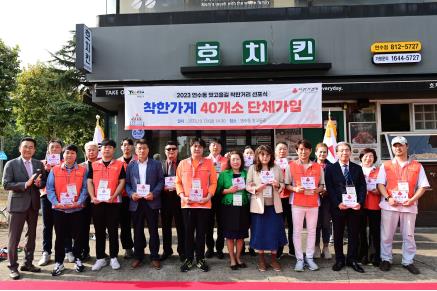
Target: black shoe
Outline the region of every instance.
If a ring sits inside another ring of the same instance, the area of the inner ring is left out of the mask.
[[[82,256],[82,261],[87,261],[91,259],[91,257],[89,253],[84,253]]]
[[[238,264],[234,265],[230,265],[231,270],[236,271],[234,270],[238,270]]]
[[[172,253],[163,253],[160,257],[160,261],[164,261],[172,255]]]
[[[188,272],[192,267],[192,261],[187,259],[186,259],[180,268],[180,271],[183,272]]]
[[[186,260],[186,256],[183,254],[179,254],[179,259],[182,263],[183,262]]]
[[[205,257],[208,258],[212,258],[214,254],[214,253],[211,249],[207,249],[207,251],[205,253]]]
[[[206,259],[200,259],[199,261],[198,259],[196,266],[201,270],[204,272],[208,272],[209,271],[209,267],[205,260]]]
[[[238,268],[247,268],[247,265],[243,262],[239,264],[237,264]]]
[[[363,268],[359,265],[357,261],[353,261],[347,264],[347,265],[351,267],[354,271],[361,273],[364,273],[365,272]]]
[[[362,265],[364,266],[369,264],[369,258],[368,260],[367,256],[364,256],[361,260]]]
[[[374,259],[373,261],[372,259],[372,265],[376,267],[379,267],[381,263],[381,260]]]
[[[344,262],[337,262],[332,266],[332,270],[335,271],[339,271],[345,266]]]
[[[256,255],[256,253],[254,249],[253,248],[249,248],[249,255],[253,257],[257,256]]]
[[[283,249],[281,248],[277,250],[276,258],[279,260],[282,256],[283,254]]]
[[[51,274],[53,276],[60,276],[63,272],[65,269],[63,264],[55,263],[54,269],[53,270]]]
[[[388,261],[382,261],[379,267],[381,271],[387,272],[388,271],[391,269],[391,263]]]
[[[32,264],[33,265],[24,265],[20,267],[20,271],[25,271],[34,273],[38,273],[41,272],[41,268],[37,267]]]
[[[218,259],[224,259],[224,255],[223,251],[217,251],[216,255]]]
[[[414,264],[410,264],[408,265],[403,265],[403,267],[409,271],[411,273],[415,275],[421,274],[420,273],[420,271],[416,268]]]

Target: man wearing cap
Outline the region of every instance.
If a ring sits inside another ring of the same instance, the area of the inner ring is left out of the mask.
[[[382,262],[379,268],[383,271],[389,271],[391,267],[393,239],[399,221],[403,241],[402,250],[402,265],[411,273],[416,275],[421,273],[414,265],[414,257],[416,253],[416,246],[414,236],[415,223],[418,210],[417,201],[425,192],[429,185],[423,166],[418,162],[414,160],[408,161],[408,143],[405,137],[401,136],[397,136],[391,140],[392,151],[395,157],[392,161],[388,161],[383,164],[380,169],[377,180],[377,186],[382,196],[379,206],[381,207],[381,258]]]

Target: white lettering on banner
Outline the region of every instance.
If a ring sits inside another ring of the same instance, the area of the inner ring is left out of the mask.
[[[208,86],[163,86],[141,87],[124,87],[125,103],[125,130],[144,129],[152,130],[159,129],[257,129],[290,128],[322,128],[322,87],[320,83],[288,84],[254,85]]]

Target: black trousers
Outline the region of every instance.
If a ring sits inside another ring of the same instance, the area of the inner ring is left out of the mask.
[[[158,230],[159,209],[153,209],[148,205],[147,201],[143,199],[138,199],[138,206],[136,211],[132,212],[132,219],[134,227],[134,254],[136,259],[140,260],[144,260],[144,250],[147,245],[147,243],[144,231],[145,225],[145,221],[147,221],[150,239],[149,241],[150,257],[151,260],[159,260],[159,253],[160,242]]]
[[[89,196],[85,201],[85,206],[81,212],[82,212],[82,228],[81,232],[82,250],[82,255],[87,255],[90,253],[89,238],[90,228],[92,216],[92,208]]]
[[[214,250],[214,236],[213,238],[215,224],[217,227],[217,236],[215,244],[216,251],[223,251],[224,245],[224,240],[222,223],[221,214],[221,195],[216,195],[211,198],[212,206],[210,212],[210,216],[208,220],[207,228],[206,233],[206,247],[212,251]]]
[[[92,209],[92,216],[95,229],[96,241],[96,258],[101,259],[105,258],[106,234],[106,230],[108,231],[109,241],[110,257],[115,259],[118,255],[119,250],[118,233],[119,217],[119,213],[120,203],[111,203],[101,202],[98,204],[93,204]]]
[[[72,250],[73,254],[76,259],[81,259],[82,241],[83,219],[83,215],[82,210],[76,212],[70,213],[66,213],[62,211],[54,210],[53,213],[54,227],[56,235],[55,244],[55,262],[62,264],[64,260],[65,256],[65,250],[64,246],[66,238],[72,239],[73,237],[74,243]]]
[[[354,209],[341,210],[338,208],[332,208],[331,211],[333,220],[334,238],[334,245],[336,260],[336,262],[345,262],[345,257],[343,251],[343,235],[345,230],[345,226],[347,226],[348,240],[347,255],[346,262],[349,263],[357,260],[358,246],[358,235],[360,231],[360,222],[362,214],[362,210],[352,210]]]
[[[130,198],[126,196],[127,197],[122,197],[122,202],[120,208],[120,238],[121,244],[123,249],[132,249],[134,245],[133,243],[132,234],[131,212],[129,210],[129,206]]]
[[[174,218],[175,225],[177,233],[177,251],[179,255],[184,254],[184,248],[183,244],[184,240],[184,233],[182,217],[181,204],[180,198],[174,190],[169,192],[163,191],[161,195],[161,204],[162,202],[161,211],[162,234],[163,236],[163,252],[167,254],[173,253],[172,246],[172,223]]]
[[[286,222],[288,227],[288,235],[289,249],[289,253],[294,255],[294,246],[292,242],[293,242],[293,224],[292,219],[291,206],[289,202],[289,198],[288,197],[286,198],[281,198],[281,201],[283,210],[282,214],[284,219],[284,222]],[[282,255],[284,246],[281,246],[277,251],[280,255],[281,253]]]
[[[381,210],[374,210],[364,209],[361,218],[360,224],[359,243],[359,248],[358,259],[360,260],[364,257],[368,257],[372,261],[380,261],[380,256],[381,224]],[[369,227],[369,234],[367,237],[367,224]]]
[[[318,219],[316,231],[316,246],[320,246],[320,242],[321,232],[322,234],[322,240],[324,244],[328,244],[330,239],[331,231],[332,227],[331,220],[331,210],[330,201],[328,197],[324,197],[320,199],[321,203],[319,207]]]
[[[185,255],[187,259],[192,260],[194,259],[194,244],[196,249],[196,260],[204,259],[205,247],[205,234],[209,221],[211,213],[211,209],[195,208],[183,208],[182,212],[185,234]],[[194,235],[195,237],[195,243],[194,240]]]

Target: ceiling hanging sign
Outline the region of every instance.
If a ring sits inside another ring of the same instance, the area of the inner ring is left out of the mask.
[[[209,86],[166,86],[128,87],[124,88],[125,102],[125,130],[152,130],[205,129],[263,129],[286,128],[322,128],[322,85],[318,83],[309,83],[307,84],[243,85]]]

